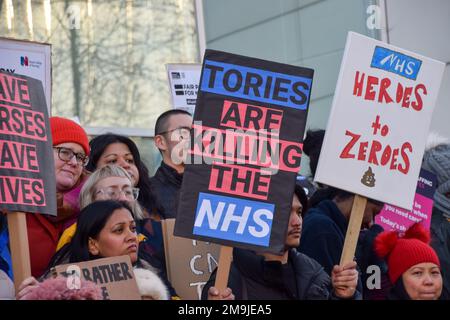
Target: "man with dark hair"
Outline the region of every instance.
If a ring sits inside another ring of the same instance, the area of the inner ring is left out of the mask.
[[[174,109],[165,112],[160,115],[156,121],[154,143],[159,150],[162,156],[162,162],[155,175],[150,180],[152,194],[155,204],[154,213],[158,215],[163,219],[172,218],[176,218],[176,208],[175,204],[181,184],[184,170],[184,159],[189,143],[189,137],[192,124],[192,115],[186,111],[178,109]]]

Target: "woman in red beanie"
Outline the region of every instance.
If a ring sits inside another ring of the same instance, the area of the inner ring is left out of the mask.
[[[399,235],[396,231],[384,232],[378,235],[375,241],[375,249],[378,255],[382,258],[386,258],[388,266],[388,274],[393,287],[388,297],[389,300],[436,300],[440,298],[442,291],[442,279],[439,260],[433,248],[429,245],[430,237],[429,232],[425,230],[423,226],[419,224],[413,224],[405,233],[403,237],[399,237]]]
[[[31,272],[34,277],[38,277],[42,275],[46,269],[51,258],[55,252],[59,238],[65,229],[76,221],[80,211],[78,201],[79,194],[82,186],[87,176],[87,171],[83,170],[87,162],[90,151],[88,138],[86,133],[82,127],[73,121],[65,118],[57,117],[51,117],[50,122],[53,145],[57,195],[57,203],[58,209],[56,217],[38,214],[27,214],[27,224],[30,253]]]

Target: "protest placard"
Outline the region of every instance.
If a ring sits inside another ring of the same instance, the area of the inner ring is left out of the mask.
[[[5,71],[12,74],[21,74],[41,81],[42,83],[45,95],[47,108],[50,114],[51,106],[51,89],[52,85],[51,72],[51,45],[46,43],[13,39],[0,37],[0,71]]]
[[[436,189],[437,180],[435,175],[428,171],[422,169],[419,176],[414,202],[413,209],[409,211],[389,204],[385,204],[382,210],[375,218],[375,223],[379,224],[386,230],[395,230],[401,232],[405,232],[413,223],[421,223],[428,231],[430,228],[432,211],[433,207],[433,196]]]
[[[186,238],[177,237],[173,235],[175,219],[164,219],[162,223],[167,275],[169,280],[179,296],[183,299],[192,300],[200,300],[203,287],[210,277],[218,263],[220,246],[216,244],[199,241]]]
[[[171,97],[172,107],[176,109],[181,109],[193,114],[195,109],[199,86],[201,71],[201,64],[191,64],[181,63],[177,64],[171,63],[166,65],[166,67],[168,74]]]
[[[25,212],[56,215],[56,182],[53,161],[47,161],[53,158],[52,145],[46,100],[41,81],[14,73],[4,71],[0,71],[0,210],[7,213],[10,246],[15,285],[17,289],[21,282],[31,274]]]
[[[312,83],[313,70],[211,50],[207,50],[204,59],[191,139],[191,148],[184,174],[174,235],[261,251],[279,253],[283,250],[296,176],[299,170],[302,151],[302,143]]]
[[[105,258],[70,264],[60,265],[52,268],[52,273],[55,277],[59,275],[67,278],[68,287],[72,289],[77,289],[77,280],[81,279],[94,282],[101,288],[103,300],[141,300],[141,296],[139,292],[129,256],[125,255],[124,256]]]
[[[316,181],[356,194],[354,201],[341,260],[341,264],[352,261],[354,254],[367,198],[373,199],[411,210],[422,160],[426,139],[445,66],[440,62],[349,31],[331,110],[315,177]]]
[[[41,213],[56,215],[56,192],[54,166],[53,161],[47,159],[53,159],[52,144],[49,121],[43,89],[40,81],[24,76],[0,71],[0,204],[2,210]]]
[[[445,67],[443,63],[352,32],[348,36],[332,106],[315,178],[316,181],[409,210],[412,205],[431,119]]]

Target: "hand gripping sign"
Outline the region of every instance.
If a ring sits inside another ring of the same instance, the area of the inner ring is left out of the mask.
[[[260,251],[279,253],[283,252],[296,175],[299,170],[302,151],[302,142],[310,97],[313,70],[256,59],[207,49],[204,59],[191,137],[191,147],[183,178],[174,235]],[[227,253],[220,256],[221,261],[232,253],[227,248]]]
[[[445,65],[437,61],[384,43],[358,34],[350,32],[348,36],[332,106],[315,178],[316,181],[348,191],[356,194],[354,205],[360,207],[358,220],[353,221],[355,209],[352,213],[347,235],[354,234],[351,247],[356,246],[356,238],[359,233],[366,197],[411,210],[432,113],[437,97]],[[354,249],[350,249],[346,261],[353,259]],[[347,247],[347,238],[344,252]]]

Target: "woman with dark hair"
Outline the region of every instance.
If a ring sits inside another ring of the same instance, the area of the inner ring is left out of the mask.
[[[108,165],[116,165],[122,167],[130,175],[132,182],[132,187],[139,189],[138,202],[142,208],[144,218],[136,217],[136,226],[138,234],[145,236],[145,240],[138,243],[142,258],[162,273],[162,277],[166,279],[166,270],[164,249],[163,242],[162,227],[158,217],[152,214],[153,202],[150,187],[148,169],[141,159],[139,151],[136,145],[130,138],[112,133],[107,133],[93,138],[90,142],[91,152],[88,164],[87,169],[93,172],[97,169],[103,168]],[[176,296],[175,291],[171,289],[171,295]]]
[[[136,226],[131,209],[127,203],[111,200],[93,202],[82,210],[78,219],[76,231],[72,241],[64,246],[52,259],[49,269],[55,266],[68,263],[74,263],[87,261],[104,258],[128,255],[133,266],[137,268],[142,268],[150,272],[154,272],[151,267],[139,258],[138,240],[136,230]],[[31,291],[40,286],[39,283],[35,278],[28,278],[22,284],[18,294],[19,299],[25,296]],[[154,286],[161,287],[167,291],[161,280],[154,273],[151,281],[157,281]],[[162,292],[161,296],[167,297],[167,293]]]

